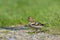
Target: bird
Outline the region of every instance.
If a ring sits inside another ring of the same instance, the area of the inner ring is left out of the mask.
[[[26,25],[34,28],[41,28],[45,25],[39,22],[34,21],[32,17],[30,16],[27,18],[28,24]]]

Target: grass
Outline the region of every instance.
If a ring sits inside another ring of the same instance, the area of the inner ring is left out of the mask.
[[[60,0],[0,0],[0,26],[6,26],[18,24],[25,24],[28,22],[26,20],[28,16],[32,16],[35,20],[44,24],[46,24],[46,27],[47,25],[49,29],[58,30],[60,30]]]

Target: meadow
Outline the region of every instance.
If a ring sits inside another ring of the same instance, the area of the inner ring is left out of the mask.
[[[28,23],[27,20],[26,20],[28,16],[29,16],[33,17],[35,21],[42,22],[40,23],[46,24],[47,27],[48,25],[48,28],[58,31],[57,30],[59,31],[60,29],[60,0],[0,0],[0,26],[6,26],[20,24],[27,24]]]

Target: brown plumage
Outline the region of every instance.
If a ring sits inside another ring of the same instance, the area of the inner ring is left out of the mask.
[[[44,24],[42,24],[33,20],[33,19],[30,15],[27,20],[28,21],[30,26],[44,26]]]
[[[34,22],[33,18],[30,16],[29,16],[27,20],[29,22]]]

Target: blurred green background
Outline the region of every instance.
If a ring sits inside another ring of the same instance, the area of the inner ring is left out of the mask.
[[[52,29],[60,30],[60,0],[0,0],[0,26],[6,26],[18,24],[20,23],[21,24],[26,24],[27,22],[27,20],[26,20],[28,16],[32,16],[35,20],[44,24],[47,24],[45,25]]]

